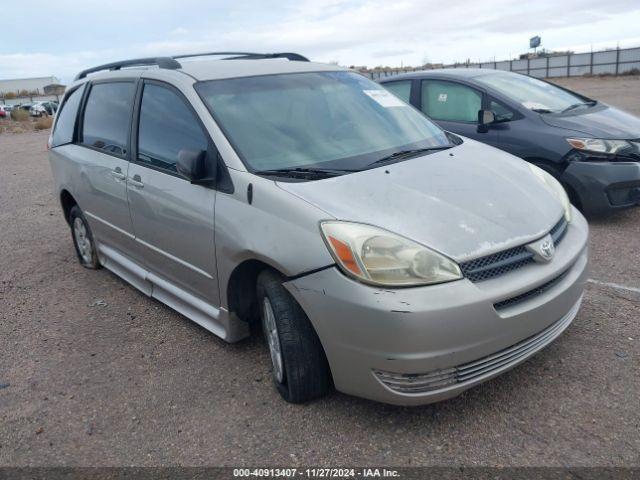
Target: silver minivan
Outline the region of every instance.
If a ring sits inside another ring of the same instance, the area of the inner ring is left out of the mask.
[[[417,405],[450,398],[517,365],[556,339],[572,322],[580,306],[587,269],[587,224],[556,180],[545,171],[497,149],[445,131],[391,93],[360,74],[331,65],[313,63],[298,54],[222,53],[120,61],[82,71],[67,91],[49,140],[51,164],[58,196],[81,264],[88,268],[106,268],[230,343],[248,337],[252,323],[262,326],[271,356],[275,386],[288,402],[303,402],[323,395],[332,389],[392,404]]]

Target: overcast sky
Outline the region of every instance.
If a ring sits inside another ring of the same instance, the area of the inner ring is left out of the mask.
[[[530,36],[542,35],[542,47],[556,50],[569,48],[578,51],[607,47],[640,45],[640,0],[483,0],[479,1],[357,0],[228,1],[224,0],[58,0],[54,1],[10,0],[2,4],[3,18],[0,28],[0,78],[56,75],[66,83],[82,68],[119,59],[215,50],[294,51],[323,62],[336,61],[343,65],[417,65],[425,61],[449,63],[453,61],[503,59],[527,51]]]

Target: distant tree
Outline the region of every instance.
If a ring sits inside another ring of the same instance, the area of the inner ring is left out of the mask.
[[[16,98],[16,94],[13,92],[7,92],[3,94],[3,97],[6,99],[14,99]]]

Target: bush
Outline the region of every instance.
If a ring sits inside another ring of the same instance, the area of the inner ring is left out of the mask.
[[[47,117],[42,117],[38,119],[35,123],[34,128],[37,130],[43,130],[51,128],[53,122],[53,118],[49,116],[45,116]]]
[[[19,108],[15,109],[15,107],[11,112],[11,116],[12,120],[17,121],[24,122],[29,120],[29,112],[26,110]]]
[[[5,92],[7,93],[3,93],[4,98],[7,99],[14,99],[16,98],[16,94],[13,92]]]

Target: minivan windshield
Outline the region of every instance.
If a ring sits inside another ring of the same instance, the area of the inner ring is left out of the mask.
[[[428,119],[379,85],[354,72],[340,71],[336,72],[316,72],[270,75],[206,81],[197,84],[196,89],[246,165],[254,171],[265,171],[319,168],[347,171],[368,168],[379,161],[397,161],[411,157],[406,153],[434,151],[452,146],[446,134]]]
[[[591,105],[583,98],[566,91],[551,84],[528,76],[510,73],[493,72],[488,74],[478,76],[474,79],[480,83],[496,90],[531,110],[543,113],[562,112],[581,105]]]

